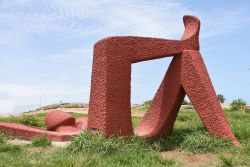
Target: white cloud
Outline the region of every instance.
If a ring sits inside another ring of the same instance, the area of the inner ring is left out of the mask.
[[[38,97],[42,95],[48,95],[46,96],[55,95],[59,95],[57,96],[64,95],[78,93],[86,93],[86,89],[81,85],[64,85],[52,84],[48,85],[44,84],[45,85],[33,84],[0,84],[0,93],[6,94],[13,98],[21,98]]]
[[[89,94],[89,88],[87,88],[82,85],[78,85],[50,84],[43,84],[45,85],[39,84],[8,84],[4,83],[6,84],[0,84],[0,94],[8,95],[8,99],[0,99],[0,114],[12,113],[14,110],[19,112],[23,108],[30,108],[39,107],[39,104],[45,105],[58,102],[61,100],[69,102],[78,102],[82,99],[82,102],[87,102]],[[23,109],[22,112],[24,111]]]
[[[250,16],[248,15],[249,11],[243,7],[239,8],[237,8],[233,10],[225,9],[216,9],[207,13],[201,13],[201,21],[202,25],[201,30],[201,38],[207,38],[224,35],[232,32],[245,26],[249,26],[250,24]]]
[[[231,32],[238,28],[242,25],[250,22],[247,10],[243,8],[233,9],[235,10],[219,9],[216,8],[206,13],[199,11],[195,12],[182,5],[181,3],[166,1],[126,1],[104,0],[97,1],[87,0],[76,0],[72,1],[64,0],[38,1],[34,0],[8,1],[1,1],[0,12],[0,24],[2,25],[0,29],[0,35],[2,44],[17,43],[23,42],[35,36],[43,36],[68,39],[91,38],[91,36],[98,36],[98,38],[113,35],[132,35],[171,38],[179,38],[184,30],[181,18],[186,14],[195,14],[201,17],[202,21],[202,37],[206,38]]]
[[[91,37],[93,35],[103,37],[109,35],[135,35],[161,37],[173,37],[180,34],[183,29],[183,27],[181,19],[183,14],[190,12],[186,8],[177,3],[168,2],[150,3],[135,3],[131,1],[124,2],[120,2],[112,0],[108,1],[82,1],[78,0],[74,1],[55,1],[24,1],[22,4],[4,1],[7,7],[0,8],[0,23],[5,26],[0,28],[0,36],[6,39],[4,43],[21,42],[25,41],[35,36],[39,35],[51,37],[55,36],[65,38]]]
[[[0,115],[12,112],[15,106],[15,105],[14,101],[10,100],[0,100]]]
[[[93,48],[72,48],[67,50],[62,53],[54,54],[50,55],[49,58],[56,61],[61,60],[66,60],[80,58],[83,60],[85,59],[92,60],[93,50]],[[89,62],[87,63],[91,64],[91,62]]]

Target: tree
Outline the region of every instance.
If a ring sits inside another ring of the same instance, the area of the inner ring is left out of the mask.
[[[218,94],[218,98],[220,102],[220,103],[224,103],[226,99],[225,99],[224,95],[220,94]]]
[[[238,100],[234,100],[231,104],[231,106],[233,110],[246,109],[246,105],[247,105],[246,101],[245,101],[242,99],[236,99]]]
[[[182,105],[188,105],[188,102],[185,98],[182,103]]]

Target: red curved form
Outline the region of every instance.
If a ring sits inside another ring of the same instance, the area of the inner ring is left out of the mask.
[[[232,140],[233,144],[238,144],[237,140],[234,136],[227,122],[217,98],[205,66],[199,52],[199,35],[200,23],[199,19],[193,16],[184,16],[185,32],[180,40],[171,40],[154,38],[136,37],[124,36],[126,37],[112,37],[106,38],[97,42],[94,47],[94,55],[92,73],[91,85],[90,104],[88,122],[88,129],[92,131],[102,131],[107,135],[120,135],[125,136],[133,134],[133,130],[131,121],[130,100],[131,64],[137,62],[171,56],[174,56],[170,66],[157,92],[149,109],[138,126],[135,130],[135,134],[146,137],[154,137],[163,134],[169,134],[172,128],[185,94],[187,94],[204,123],[210,134],[220,136]]]

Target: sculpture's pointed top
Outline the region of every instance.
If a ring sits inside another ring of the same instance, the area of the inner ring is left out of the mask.
[[[199,35],[200,25],[200,21],[197,17],[189,15],[185,15],[183,18],[184,25],[185,27],[185,31],[181,39],[184,40],[191,39],[191,38],[198,41]]]

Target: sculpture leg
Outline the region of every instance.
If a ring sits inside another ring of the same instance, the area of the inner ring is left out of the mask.
[[[125,136],[133,134],[130,107],[130,92],[131,70],[131,66],[130,62],[125,59],[126,57],[122,55],[117,53],[111,49],[107,48],[106,43],[100,43],[97,45],[95,45],[94,52],[93,70],[92,72],[91,87],[90,104],[88,118],[88,129],[92,131],[96,130],[104,132],[106,136],[114,135],[118,135]]]
[[[176,55],[173,59],[155,96],[151,104],[149,109],[135,130],[135,134],[145,137],[153,137],[157,136],[161,134],[169,134],[171,131],[182,102],[184,98],[185,94],[180,82],[181,66],[181,55]]]
[[[202,58],[199,51],[187,50],[183,52],[182,57],[181,83],[182,83],[184,89],[195,108],[203,122],[209,133],[213,135],[222,137],[230,140],[236,145],[240,145],[232,132],[232,131],[226,119],[214,89],[208,73]]]

